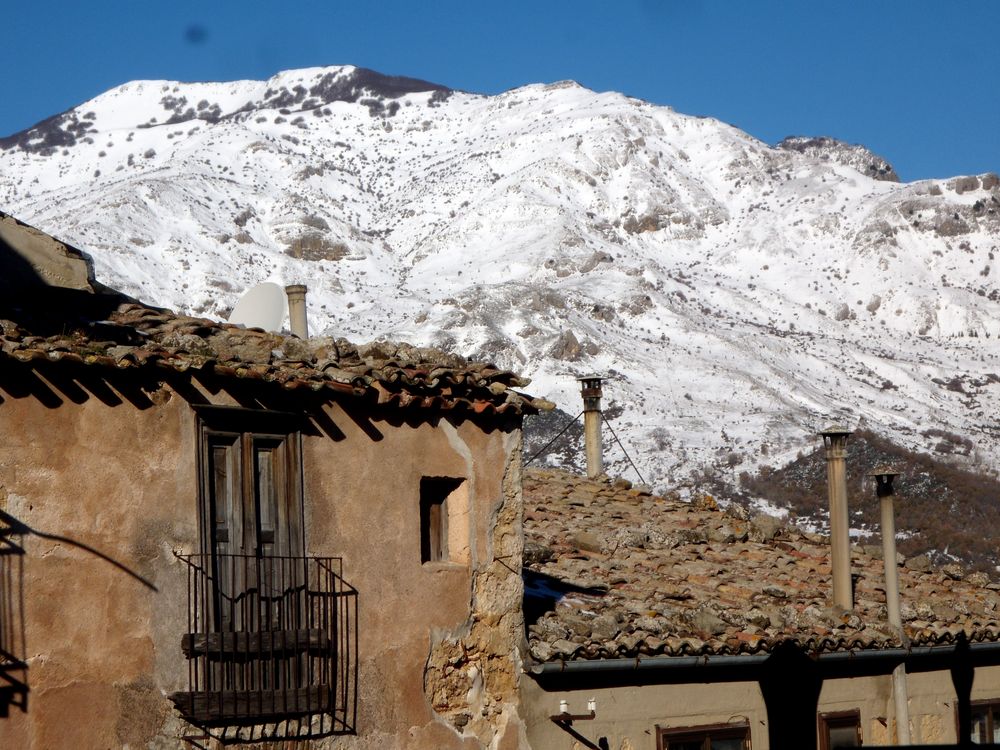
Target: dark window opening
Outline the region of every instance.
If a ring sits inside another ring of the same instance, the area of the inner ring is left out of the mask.
[[[421,563],[447,561],[451,559],[449,552],[449,512],[454,510],[449,507],[449,498],[464,482],[462,478],[442,477],[422,477],[420,483],[420,527]]]
[[[668,729],[657,726],[657,750],[750,750],[750,734],[748,724],[730,724]]]
[[[820,750],[834,750],[862,746],[861,719],[859,710],[845,711],[820,714],[819,723]]]

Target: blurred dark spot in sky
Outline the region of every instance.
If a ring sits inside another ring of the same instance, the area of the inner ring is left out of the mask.
[[[189,24],[185,30],[184,34],[184,38],[187,43],[194,45],[198,45],[202,44],[207,40],[209,33],[207,28],[200,24]]]

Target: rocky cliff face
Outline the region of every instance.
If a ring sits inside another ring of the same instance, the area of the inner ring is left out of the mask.
[[[901,181],[892,165],[885,159],[873,153],[863,146],[849,144],[830,137],[811,137],[791,136],[784,139],[778,144],[778,148],[797,152],[822,161],[827,161],[849,167],[874,179],[896,182]]]
[[[131,82],[0,143],[0,208],[93,254],[98,280],[149,302],[200,314],[225,316],[243,290],[263,280],[309,283],[310,330],[358,339],[386,336],[486,357],[535,377],[532,392],[554,399],[569,415],[579,411],[575,375],[606,373],[606,403],[619,414],[612,424],[649,482],[661,486],[719,465],[732,472],[785,462],[816,441],[812,434],[830,420],[866,423],[905,447],[929,450],[928,425],[964,437],[975,447],[957,460],[993,465],[1000,456],[1000,435],[991,423],[1000,401],[996,379],[1000,312],[995,256],[1000,244],[1000,185],[993,174],[911,183],[892,182],[892,167],[863,149],[823,139],[795,139],[776,149],[716,120],[690,117],[615,93],[595,93],[570,82],[534,85],[487,97],[347,67],[283,72],[266,82],[196,83]],[[610,438],[606,449],[613,472],[629,468]]]

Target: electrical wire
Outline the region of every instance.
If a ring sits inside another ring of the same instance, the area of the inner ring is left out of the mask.
[[[529,458],[524,464],[524,466],[528,466],[558,440],[562,437],[565,432],[575,423],[580,419],[584,412],[582,410],[574,419],[567,423],[565,427],[548,443],[541,449]]]
[[[638,476],[641,484],[647,484],[629,454],[613,429],[608,419],[604,415],[601,411],[602,420],[611,432],[612,435],[619,446],[622,450],[631,466]]]

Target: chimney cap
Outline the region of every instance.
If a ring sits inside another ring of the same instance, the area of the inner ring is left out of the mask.
[[[838,436],[849,436],[854,433],[852,431],[841,425],[831,425],[820,431],[820,435],[832,437]]]
[[[586,376],[579,376],[575,379],[580,382],[597,380],[598,381],[602,381],[607,378],[602,375],[588,375]]]
[[[874,478],[884,476],[898,477],[901,473],[896,466],[885,464],[874,466],[868,473],[868,476]]]
[[[879,498],[890,497],[895,495],[893,484],[895,479],[901,474],[893,467],[886,465],[881,465],[874,468],[867,476],[874,478],[876,483],[876,496]]]

